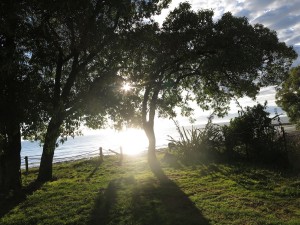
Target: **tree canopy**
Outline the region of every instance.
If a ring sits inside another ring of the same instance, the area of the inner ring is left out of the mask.
[[[34,100],[36,95],[35,91],[39,81],[37,77],[32,72],[32,68],[29,63],[28,46],[28,28],[26,24],[27,12],[28,8],[25,1],[5,1],[1,1],[0,8],[0,59],[1,63],[0,68],[0,154],[0,190],[5,191],[12,189],[20,189],[21,185],[20,172],[21,131],[26,132],[31,125],[37,123],[40,117],[38,110],[39,106]]]
[[[188,3],[183,3],[170,13],[161,27],[156,24],[138,27],[132,39],[135,43],[139,43],[139,47],[134,49],[131,55],[131,62],[132,73],[125,69],[124,74],[130,74],[128,79],[132,81],[135,88],[134,93],[140,93],[140,106],[137,111],[140,116],[140,121],[149,139],[149,153],[154,159],[155,141],[155,136],[153,128],[156,111],[162,116],[168,116],[173,117],[176,113],[173,107],[180,106],[184,113],[190,114],[189,100],[195,100],[201,108],[206,109],[213,108],[220,116],[225,114],[230,99],[234,96],[241,97],[245,95],[255,97],[261,87],[280,82],[285,76],[296,55],[293,49],[278,41],[276,33],[259,24],[251,25],[245,17],[235,17],[230,13],[226,13],[217,21],[213,22],[213,11],[207,10],[193,11]]]
[[[49,180],[52,176],[52,161],[57,138],[63,134],[72,134],[80,118],[89,119],[86,115],[91,114],[98,119],[98,124],[103,124],[104,115],[114,113],[114,110],[110,110],[111,106],[117,107],[118,98],[114,98],[118,91],[115,87],[120,83],[118,69],[122,64],[125,55],[122,47],[128,43],[127,34],[136,26],[154,14],[159,12],[169,1],[145,1],[141,0],[133,1],[125,0],[123,1],[64,1],[63,3],[55,1],[39,2],[32,6],[32,13],[31,20],[33,34],[38,37],[33,39],[31,62],[36,66],[37,74],[43,77],[43,84],[47,94],[49,104],[45,114],[49,117],[44,139],[43,153],[40,167],[39,180]]]
[[[292,68],[289,74],[278,89],[276,96],[277,100],[276,103],[285,111],[286,111],[289,118],[292,123],[296,124],[297,128],[300,129],[300,79],[300,66],[294,68]]]
[[[120,99],[116,87],[120,87],[120,78],[117,72],[124,58],[122,47],[129,41],[126,37],[133,27],[145,20],[149,20],[152,15],[159,13],[161,9],[167,6],[170,1],[166,0],[149,0],[95,1],[45,1],[25,0],[23,1],[4,1],[1,5],[1,23],[1,57],[8,62],[1,65],[2,72],[9,67],[9,73],[0,77],[7,81],[12,80],[11,84],[2,82],[5,88],[1,89],[1,103],[8,103],[3,112],[11,117],[10,121],[1,116],[1,130],[5,125],[2,121],[7,121],[7,125],[13,128],[12,132],[2,135],[9,138],[14,134],[16,144],[14,152],[6,147],[7,155],[14,155],[13,163],[4,158],[0,165],[15,165],[16,175],[20,170],[20,143],[21,139],[20,126],[24,126],[23,137],[31,139],[44,141],[39,180],[44,181],[52,178],[52,161],[55,147],[59,136],[73,135],[76,128],[80,125],[82,120],[88,120],[92,126],[97,127],[103,125],[104,115],[114,113]],[[25,75],[23,68],[21,74],[17,70],[22,66],[29,69]],[[33,92],[28,101],[23,101],[27,94]],[[26,112],[34,112],[35,117],[22,114]],[[2,171],[0,167],[0,181],[4,177],[8,178],[9,174],[2,176]],[[28,85],[35,81],[33,86]],[[21,113],[22,118],[18,117]],[[13,120],[15,124],[10,123]]]
[[[127,121],[142,125],[149,139],[149,158],[155,159],[155,146],[154,119],[156,115],[168,117],[176,116],[175,106],[179,106],[185,116],[192,112],[188,101],[195,100],[202,109],[212,108],[220,116],[227,112],[229,100],[234,96],[241,97],[245,95],[252,97],[256,95],[260,87],[281,82],[285,77],[296,54],[293,49],[278,41],[276,33],[259,24],[251,25],[245,17],[236,17],[227,12],[217,21],[213,21],[213,11],[207,10],[193,11],[188,3],[182,3],[168,15],[161,27],[153,21],[152,16],[158,13],[169,4],[170,0],[73,1],[69,0],[55,1],[22,0],[24,1],[1,1],[1,58],[4,62],[1,66],[1,90],[0,103],[4,106],[1,111],[0,126],[1,138],[1,151],[0,156],[5,152],[6,157],[0,157],[2,165],[14,165],[14,180],[19,175],[21,128],[25,138],[40,140],[44,142],[38,180],[45,181],[52,179],[52,161],[58,137],[73,135],[82,122],[94,128],[102,127],[108,114],[115,122]],[[121,86],[128,82],[135,87],[129,92],[120,92]],[[8,175],[2,175],[5,168],[0,168],[0,180]],[[6,142],[12,144],[10,148],[5,145],[5,140],[16,140]]]

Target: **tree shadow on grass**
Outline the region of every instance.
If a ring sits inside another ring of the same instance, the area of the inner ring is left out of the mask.
[[[90,218],[89,225],[108,224],[119,224],[160,225],[203,225],[209,224],[208,220],[204,218],[201,212],[180,188],[164,174],[163,170],[160,167],[154,171],[155,177],[150,176],[137,180],[133,177],[122,178],[111,181],[106,189],[101,189],[100,191]]]
[[[95,205],[90,217],[90,220],[88,224],[94,225],[95,224],[102,224],[100,225],[109,224],[119,224],[118,221],[120,220],[124,220],[121,215],[121,211],[120,211],[126,202],[123,201],[127,199],[117,197],[123,191],[130,191],[130,186],[134,185],[135,181],[133,177],[127,177],[125,178],[121,178],[111,181],[106,189],[100,188],[98,196],[95,201]],[[120,197],[128,197],[126,194]]]
[[[86,180],[89,181],[99,169],[100,165],[104,162],[102,160],[98,160],[97,162],[96,160],[95,167],[87,177]]]
[[[25,187],[17,193],[14,193],[13,195],[3,198],[0,199],[0,219],[16,206],[20,204],[24,201],[26,200],[27,196],[34,194],[32,193],[34,192],[42,187],[43,183],[42,182],[34,181],[29,184],[29,185]]]
[[[199,209],[195,205],[181,189],[171,180],[168,177],[164,172],[158,162],[153,165],[150,165],[152,171],[156,177],[159,182],[160,186],[159,188],[160,192],[160,198],[162,202],[166,209],[166,213],[171,221],[167,224],[177,225],[183,224],[192,225],[204,225],[209,224],[209,221],[204,217]],[[163,224],[165,223],[160,223]]]
[[[2,218],[14,208],[25,201],[31,195],[36,191],[40,189],[41,189],[45,182],[40,182],[35,180],[30,183],[26,186],[24,186],[21,190],[17,192],[12,194],[8,194],[0,197],[0,218]],[[76,167],[84,166],[88,163],[91,163],[94,168],[88,175],[86,178],[87,182],[88,181],[92,178],[99,169],[100,166],[102,162],[101,160],[95,160],[91,161],[88,161],[90,162],[84,161],[80,162],[74,165]],[[54,176],[52,181],[57,180]]]

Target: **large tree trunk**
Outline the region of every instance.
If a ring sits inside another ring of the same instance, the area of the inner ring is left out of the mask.
[[[20,169],[21,161],[20,157],[21,147],[21,135],[20,128],[18,123],[14,121],[10,121],[10,123],[2,124],[1,134],[3,135],[3,130],[5,130],[4,137],[1,142],[2,146],[2,152],[0,155],[0,192],[3,193],[7,192],[11,190],[17,191],[21,189],[21,174]]]
[[[148,161],[149,165],[152,170],[156,170],[159,166],[159,163],[157,159],[155,151],[156,149],[156,140],[154,130],[154,122],[156,107],[159,90],[158,88],[155,89],[152,95],[152,97],[150,101],[150,104],[148,105],[148,101],[150,97],[151,86],[148,86],[145,91],[144,96],[142,107],[142,114],[143,128],[147,136],[149,142],[148,149]],[[148,121],[147,119],[147,111],[149,114]],[[149,110],[147,110],[148,107],[149,106]]]
[[[62,122],[61,118],[53,117],[50,121],[49,125],[48,126],[44,144],[43,149],[43,151],[40,164],[38,178],[36,179],[40,182],[44,182],[52,180],[52,166],[54,153],[56,145],[56,142],[60,134],[60,127],[62,123]]]
[[[17,87],[17,76],[20,75],[18,58],[20,53],[17,53],[16,49],[17,49],[15,41],[19,23],[18,14],[21,4],[16,1],[5,1],[2,5],[4,14],[2,18],[4,26],[6,29],[3,34],[3,42],[1,46],[2,53],[1,58],[1,89],[0,93],[1,95],[0,100],[1,102],[0,117],[0,193],[1,193],[11,190],[17,190],[21,189],[20,157],[21,145],[20,120],[19,95],[20,91]]]
[[[156,138],[155,136],[153,124],[152,124],[148,122],[144,125],[144,130],[147,136],[149,144],[148,145],[148,162],[150,166],[151,167],[156,166],[158,162],[155,151],[156,149]]]

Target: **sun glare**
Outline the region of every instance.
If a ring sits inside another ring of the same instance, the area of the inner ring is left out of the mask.
[[[130,84],[126,83],[122,86],[122,88],[125,92],[129,91],[132,87],[131,88]]]
[[[131,128],[125,129],[127,130],[122,131],[121,140],[121,145],[125,154],[131,155],[135,155],[140,153],[144,151],[147,145],[148,141],[146,137],[146,136],[142,130]]]

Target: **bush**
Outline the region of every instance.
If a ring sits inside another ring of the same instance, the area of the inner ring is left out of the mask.
[[[284,143],[280,131],[276,129],[272,123],[272,118],[269,117],[269,114],[266,110],[266,102],[264,105],[258,104],[252,107],[248,107],[237,117],[231,120],[229,125],[223,127],[223,131],[225,140],[226,151],[227,155],[231,158],[238,156],[246,158],[247,160],[258,161],[266,163],[286,164],[287,154],[286,156]]]
[[[289,165],[288,157],[297,155],[300,156],[293,152],[288,153],[284,138],[281,131],[281,126],[277,130],[272,123],[273,119],[268,116],[270,115],[266,110],[266,102],[264,105],[258,104],[252,107],[246,107],[239,116],[231,120],[229,125],[221,126],[212,123],[212,117],[210,117],[204,129],[194,128],[190,129],[180,128],[177,122],[175,123],[180,136],[178,141],[171,137],[170,138],[170,144],[175,147],[177,155],[186,162],[196,162],[215,159],[219,159],[232,161],[241,160],[271,164],[281,167],[285,167]],[[300,145],[300,141],[296,144]]]
[[[288,153],[288,161],[290,166],[295,170],[300,171],[300,135],[299,131],[295,131],[295,132],[287,134],[286,137]]]
[[[221,153],[224,140],[221,127],[218,125],[212,123],[212,117],[210,117],[204,129],[201,129],[192,127],[192,129],[185,129],[184,127],[180,128],[179,123],[175,122],[176,127],[179,134],[180,135],[179,140],[175,140],[173,137],[169,136],[170,138],[169,140],[171,144],[175,146],[176,152],[180,159],[182,159],[187,162],[194,162],[206,160],[210,160],[216,158],[216,157],[220,151]]]

